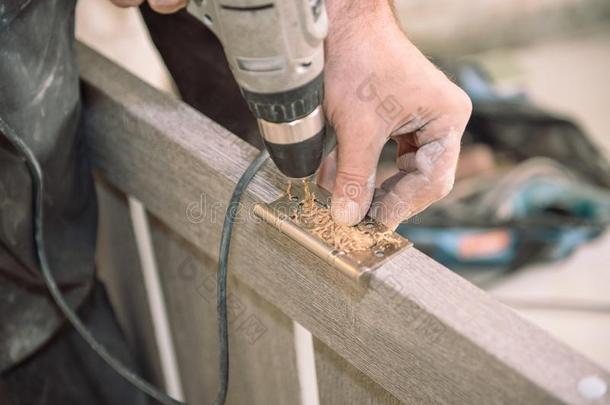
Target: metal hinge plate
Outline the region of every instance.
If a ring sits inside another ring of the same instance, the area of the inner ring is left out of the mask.
[[[291,192],[268,204],[260,203],[255,205],[254,210],[255,214],[299,243],[315,254],[341,271],[351,279],[359,283],[365,282],[372,271],[391,259],[396,254],[412,246],[411,242],[367,216],[364,220],[353,228],[349,229],[350,235],[360,238],[368,238],[371,242],[364,248],[346,251],[341,249],[336,242],[329,242],[318,235],[319,231],[318,225],[304,223],[301,219],[306,198],[306,192],[303,186],[299,184],[292,187]],[[327,212],[330,207],[330,196],[327,191],[309,182],[308,186],[310,191],[315,198],[314,202],[322,212]]]

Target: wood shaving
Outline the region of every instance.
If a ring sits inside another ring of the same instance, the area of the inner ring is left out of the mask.
[[[292,194],[292,181],[288,181],[288,184],[286,193],[289,199],[292,199],[293,195]]]
[[[332,218],[330,208],[317,201],[315,194],[311,191],[307,180],[303,181],[304,199],[299,204],[299,210],[292,216],[293,220],[329,245],[340,251],[347,253],[359,251],[383,251],[396,245],[399,241],[390,230],[380,231],[376,230],[372,222],[365,221],[355,226],[348,226],[337,224]],[[292,186],[290,182],[286,193],[291,197]]]

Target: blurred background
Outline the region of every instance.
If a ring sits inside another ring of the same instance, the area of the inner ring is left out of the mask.
[[[610,2],[606,0],[474,0],[467,2],[448,0],[398,0],[395,8],[411,40],[469,92],[475,104],[475,114],[464,141],[459,180],[447,201],[401,227],[401,231],[415,242],[416,246],[481,287],[568,345],[610,369],[610,233],[606,231],[610,213],[610,171],[606,171],[610,152]],[[79,0],[76,32],[79,39],[157,88],[177,95],[172,80],[151,43],[138,9],[117,9],[106,0]],[[393,147],[389,144],[380,168],[384,174],[392,164]],[[547,154],[547,160],[534,159],[542,152]],[[518,139],[518,145],[511,145],[506,139]]]

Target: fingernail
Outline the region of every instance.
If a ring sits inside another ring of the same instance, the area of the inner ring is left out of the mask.
[[[343,225],[352,226],[356,224],[361,220],[360,209],[359,204],[355,201],[347,197],[340,197],[333,200],[331,206],[331,213],[334,220],[338,223]]]
[[[368,213],[370,217],[378,222],[386,224],[387,220],[386,216],[385,207],[382,203],[373,203]]]
[[[398,227],[403,220],[409,218],[410,216],[407,205],[401,202],[395,205],[390,209],[387,204],[381,201],[372,202],[368,215],[372,218],[388,227],[389,229],[394,230]]]

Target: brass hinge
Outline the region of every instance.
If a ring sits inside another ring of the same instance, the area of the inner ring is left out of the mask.
[[[353,228],[342,228],[349,231],[348,235],[352,235],[356,238],[364,238],[367,242],[366,248],[361,246],[354,249],[342,249],[341,245],[319,236],[319,223],[308,223],[302,220],[307,204],[316,204],[319,211],[325,213],[329,218],[330,198],[329,192],[309,182],[309,195],[302,185],[291,186],[291,191],[269,204],[261,203],[255,205],[254,210],[255,214],[296,241],[321,258],[341,271],[351,279],[359,283],[365,282],[372,271],[391,259],[395,255],[413,244],[408,240],[367,216],[364,220]],[[333,225],[329,228],[333,230],[339,225]],[[315,199],[311,200],[313,195]]]

